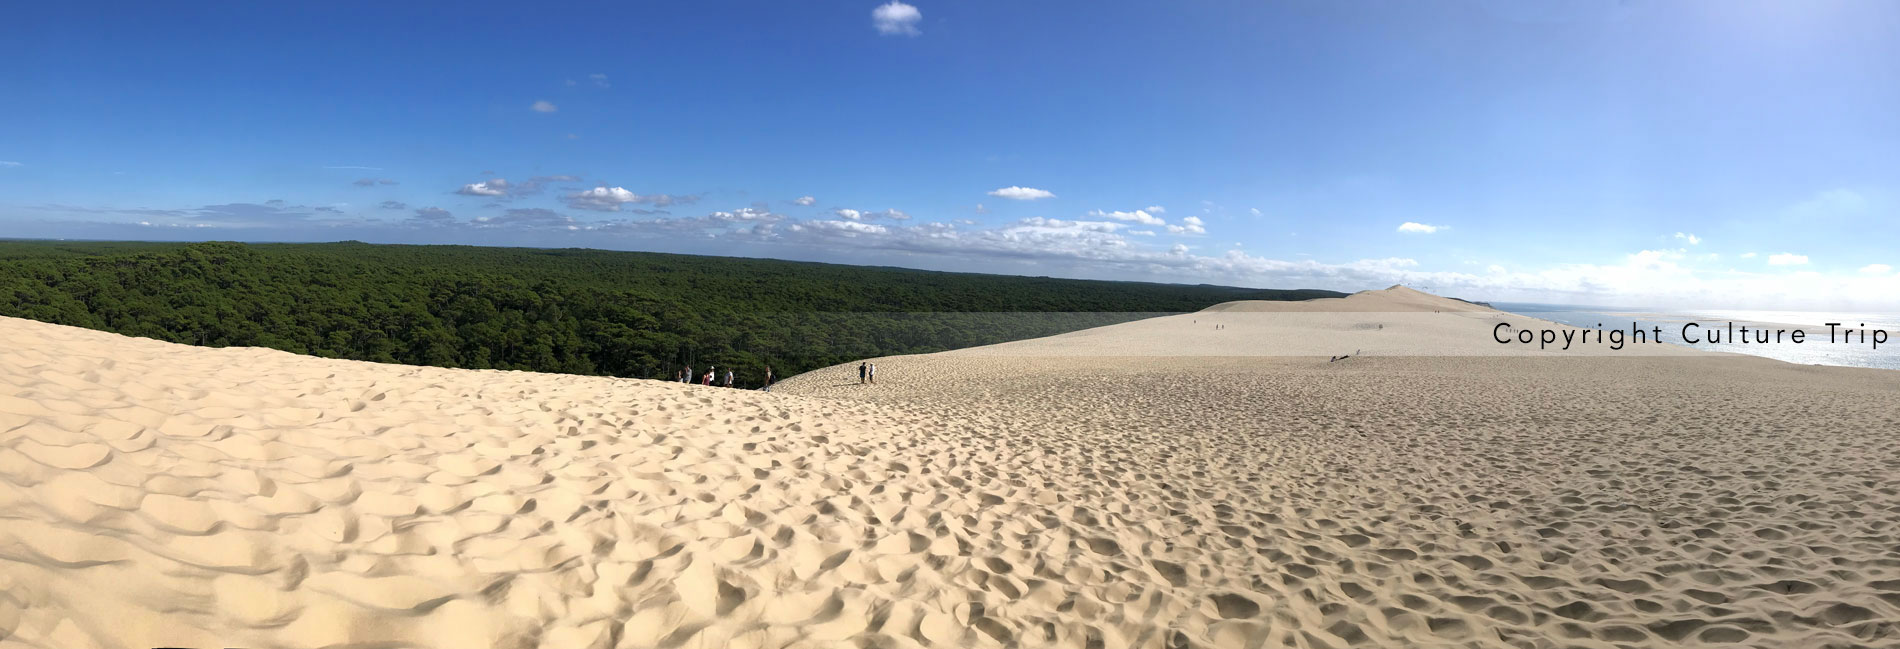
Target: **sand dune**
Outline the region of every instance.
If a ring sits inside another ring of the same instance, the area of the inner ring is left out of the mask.
[[[1151,318],[1048,337],[956,350],[944,354],[973,356],[1092,357],[1161,356],[1281,357],[1300,356],[1524,356],[1705,356],[1709,353],[1669,344],[1628,345],[1616,350],[1604,344],[1574,342],[1568,349],[1496,342],[1498,324],[1512,325],[1504,334],[1508,339],[1519,329],[1583,332],[1578,328],[1496,310],[1399,286],[1345,297],[1292,302],[1248,301],[1223,303],[1199,312]]]
[[[1428,356],[1426,351],[1496,312],[1440,309],[1437,297],[1394,291],[1371,314],[1411,313],[1400,330],[1357,327],[1359,315],[1308,312],[1239,336],[1246,319],[1213,335],[1205,318],[1247,317],[1249,305],[959,352],[879,359],[880,386],[858,386],[852,365],[797,376],[770,394],[645,381],[410,367],[317,359],[264,350],[197,348],[0,318],[0,540],[0,647],[888,647],[1893,646],[1900,637],[1900,413],[1892,405],[1900,373],[1797,366],[1733,355]],[[1391,350],[1332,364],[1312,354],[1312,336]],[[1189,353],[1134,355],[1157,346]]]
[[[1401,289],[1364,293],[1332,302],[1341,312],[1300,312],[1325,305],[1230,304],[1205,312],[941,354],[878,359],[880,384],[860,387],[852,364],[795,377],[781,391],[899,407],[927,418],[969,421],[1020,448],[1061,460],[1062,473],[1038,468],[1042,480],[1082,487],[1060,498],[1096,515],[1058,521],[1058,528],[1114,543],[1098,577],[1072,579],[1063,587],[1120,604],[1120,615],[1082,617],[1092,629],[1163,646],[1318,647],[1900,646],[1900,428],[1900,372],[1791,365],[1761,358],[1669,348],[1641,356],[1597,352],[1488,355],[1467,345],[1473,319],[1521,318]],[[1334,364],[1312,353],[1357,346],[1367,354]],[[1071,537],[1038,544],[1044,557],[1091,542]]]

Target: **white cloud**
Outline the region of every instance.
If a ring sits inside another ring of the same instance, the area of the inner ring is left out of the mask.
[[[817,201],[815,197],[807,195],[792,200],[792,203],[802,206],[813,206]]]
[[[1130,235],[1151,237],[1157,235],[1156,231],[1152,230],[1130,230],[1126,233]]]
[[[984,205],[984,204],[980,203],[975,206],[975,212],[979,214],[988,214],[990,210]]]
[[[1165,207],[1158,205],[1151,205],[1144,208],[1144,210],[1153,214],[1163,214],[1167,211]]]
[[[1449,229],[1448,226],[1443,226],[1431,225],[1408,221],[1398,226],[1397,231],[1404,233],[1430,234],[1435,233],[1443,229]]]
[[[1891,273],[1893,269],[1890,265],[1878,263],[1873,263],[1859,269],[1859,273],[1867,275],[1885,275]]]
[[[16,167],[20,167],[25,166],[21,163],[16,161],[0,161],[0,167],[11,168]]]
[[[1805,265],[1809,263],[1809,258],[1804,255],[1789,253],[1782,253],[1769,256],[1767,262],[1771,265],[1783,266],[1784,265]]]
[[[858,221],[821,220],[819,221],[809,221],[801,224],[805,227],[844,233],[849,235],[866,234],[884,234],[889,231],[887,227],[882,225],[857,222]],[[794,224],[794,229],[800,226]]]
[[[987,195],[1014,200],[1036,200],[1056,197],[1053,193],[1040,189],[1014,186],[991,190]]]
[[[1263,212],[1258,208],[1250,208],[1250,213],[1256,217],[1263,216]]]
[[[554,104],[545,100],[536,100],[530,107],[530,109],[537,112],[548,113],[556,112],[559,108]]]
[[[454,193],[466,195],[497,197],[506,195],[509,188],[508,180],[498,179],[474,183],[465,185]]]
[[[1186,233],[1197,234],[1204,234],[1206,231],[1204,227],[1204,222],[1199,217],[1193,216],[1182,218],[1183,228]]]
[[[1677,232],[1673,235],[1675,239],[1686,241],[1689,245],[1698,245],[1702,239],[1693,234],[1686,234],[1682,232]]]
[[[844,219],[855,221],[866,221],[875,219],[906,220],[911,219],[910,215],[900,210],[890,209],[878,211],[864,211],[845,208],[833,209],[834,214]]]
[[[873,24],[878,33],[885,35],[897,35],[916,36],[921,33],[917,26],[921,19],[921,12],[914,6],[895,0],[877,7],[873,12]]]
[[[1740,257],[1746,259],[1755,258],[1758,254],[1755,252],[1750,252],[1740,255]]]
[[[1178,256],[1182,256],[1186,255],[1189,249],[1186,245],[1177,243],[1172,246],[1169,251],[1169,254]]]
[[[631,204],[647,204],[659,207],[665,207],[680,203],[690,203],[696,200],[697,196],[676,196],[664,194],[644,195],[637,194],[622,187],[611,187],[599,186],[594,188],[566,195],[564,199],[569,207],[597,211],[620,211],[622,205]]]
[[[1088,213],[1089,216],[1107,218],[1124,221],[1130,221],[1146,225],[1166,225],[1164,220],[1151,214],[1145,210],[1136,210],[1132,212],[1093,210]]]
[[[607,75],[603,73],[594,73],[589,75],[589,77],[596,87],[603,88],[607,88],[611,87]]]
[[[714,211],[706,217],[715,221],[777,221],[782,219],[782,215],[765,210],[749,207],[727,211]]]

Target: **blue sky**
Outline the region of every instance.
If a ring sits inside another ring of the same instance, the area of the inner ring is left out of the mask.
[[[187,240],[432,242],[657,250],[1061,276],[1355,290],[1402,282],[1475,299],[1692,307],[1900,309],[1900,4],[1885,2],[1036,3],[917,0],[913,2],[508,4],[232,3],[201,7],[65,2],[12,7],[0,39],[0,236]]]

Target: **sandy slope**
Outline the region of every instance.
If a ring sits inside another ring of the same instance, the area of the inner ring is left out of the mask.
[[[897,407],[947,421],[966,420],[1028,452],[1059,459],[1064,472],[1037,473],[1042,480],[1072,485],[1061,500],[1091,514],[1051,521],[1069,536],[1037,540],[1041,557],[1079,549],[1095,569],[1064,584],[1084,602],[1113,602],[1111,612],[1080,619],[1105,634],[1216,646],[1761,647],[1900,647],[1900,372],[1792,365],[1754,357],[1668,349],[1644,357],[1603,352],[1472,356],[1470,322],[1512,316],[1400,289],[1359,294],[1327,305],[1231,304],[1206,312],[950,353],[878,359],[880,385],[859,386],[853,364],[796,377],[780,390]],[[1368,353],[1336,364],[1310,354],[1355,346]],[[1109,554],[1090,557],[1084,536],[1112,540]]]
[[[1569,349],[1497,343],[1497,324],[1512,325],[1502,333],[1509,340],[1518,329],[1572,331],[1576,328],[1431,295],[1401,286],[1379,291],[1362,292],[1346,297],[1293,302],[1247,301],[1219,304],[1200,312],[1152,318],[1047,337],[952,351],[948,355],[1056,357],[1060,356],[1103,357],[1116,356],[1323,356],[1524,356],[1703,356],[1707,353],[1669,344],[1628,345],[1616,351],[1603,344],[1574,342]]]
[[[206,350],[3,318],[0,322],[0,647],[84,647],[1301,646],[1893,646],[1900,638],[1900,413],[1893,405],[1900,372],[1805,367],[1728,355],[1483,357],[1367,354],[1335,364],[1310,354],[1296,320],[1198,335],[1197,315],[975,350],[880,360],[881,386],[859,386],[849,366],[800,375],[771,394],[662,383],[330,361],[261,350]],[[1495,312],[1430,313],[1403,336],[1320,313],[1317,335],[1405,352]],[[1419,312],[1436,298],[1397,294],[1363,313]],[[1164,344],[1199,355],[1127,356]]]

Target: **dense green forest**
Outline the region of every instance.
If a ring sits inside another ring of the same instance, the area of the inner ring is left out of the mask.
[[[1243,299],[1283,300],[1341,296],[1336,292],[1077,280],[939,272],[770,260],[588,250],[383,245],[0,241],[0,314],[196,345],[258,346],[326,357],[464,368],[488,368],[670,379],[683,363],[738,368],[743,385],[757,385],[768,363],[779,377],[858,358],[934,351],[1036,337]]]

